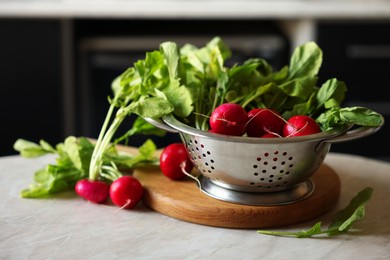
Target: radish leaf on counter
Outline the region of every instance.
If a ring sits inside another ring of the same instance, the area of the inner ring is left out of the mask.
[[[37,144],[33,142],[23,139],[17,139],[13,146],[14,150],[18,151],[22,157],[29,158],[38,157],[46,154],[55,153],[55,149],[49,144],[45,141],[41,139],[40,144]]]
[[[347,207],[337,212],[334,216],[331,223],[326,230],[321,228],[322,222],[317,222],[313,227],[308,230],[293,232],[276,231],[260,230],[256,231],[261,234],[279,236],[284,236],[300,238],[308,238],[316,235],[327,234],[328,236],[332,236],[347,232],[357,220],[362,219],[365,215],[365,207],[372,195],[373,189],[368,187],[358,193],[351,201]]]
[[[57,144],[55,148],[47,150],[48,146],[48,142],[42,141],[38,144],[28,141],[19,138],[15,143],[14,147],[20,152],[21,156],[28,158],[40,156],[50,153],[57,155],[56,164],[49,164],[42,169],[35,172],[34,181],[27,189],[22,190],[21,197],[26,198],[38,198],[69,190],[73,190],[76,183],[80,180],[88,177],[90,161],[94,147],[94,144],[84,137],[78,138],[71,136],[65,139],[64,143]],[[121,153],[113,146],[105,152],[103,159],[103,165],[111,165],[112,162],[119,167],[126,169],[131,169],[136,167],[140,167],[144,165],[158,165],[158,159],[154,154],[156,150],[156,146],[151,140],[147,140],[139,149],[137,154],[133,155],[125,153]]]

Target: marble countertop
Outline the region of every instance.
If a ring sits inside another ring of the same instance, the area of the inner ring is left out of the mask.
[[[366,216],[354,224],[354,229],[343,235],[332,237],[320,237],[303,239],[271,236],[258,234],[256,230],[219,228],[190,223],[172,218],[153,211],[141,203],[133,210],[120,210],[112,205],[98,205],[86,202],[78,197],[71,191],[52,198],[42,199],[23,199],[19,197],[19,192],[31,183],[34,172],[49,163],[54,162],[54,157],[46,156],[35,159],[25,159],[18,156],[0,157],[0,259],[69,259],[73,258],[92,259],[279,259],[318,259],[390,259],[390,163],[346,154],[329,153],[325,160],[326,164],[336,171],[341,181],[341,194],[338,204],[329,212],[311,221],[291,226],[282,227],[272,230],[297,231],[310,228],[316,221],[323,221],[324,227],[336,211],[345,207],[357,192],[368,186],[374,189],[372,197],[366,207]]]
[[[385,19],[390,18],[390,0],[375,0],[371,1],[357,0],[327,0],[243,0],[171,0],[97,0],[92,1],[82,0],[2,0],[0,4],[0,17],[28,17],[61,18],[175,18],[258,18],[281,19],[344,19],[348,18],[371,19]]]

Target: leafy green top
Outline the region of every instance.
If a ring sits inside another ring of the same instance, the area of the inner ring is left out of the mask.
[[[315,118],[324,132],[345,124],[352,124],[368,126],[377,126],[383,124],[383,116],[365,107],[357,107],[341,108],[347,89],[345,83],[334,78],[328,80],[321,86],[317,86],[319,72],[322,62],[322,51],[316,43],[309,42],[296,48],[291,56],[290,63],[276,72],[264,58],[251,58],[241,64],[236,64],[230,68],[224,65],[226,60],[231,57],[231,51],[220,37],[215,37],[203,47],[199,48],[189,44],[184,45],[181,49],[173,42],[161,43],[160,50],[147,53],[145,59],[137,62],[114,81],[115,102],[122,107],[132,101],[127,112],[131,112],[143,117],[159,117],[172,112],[183,121],[189,125],[202,130],[208,130],[207,119],[216,106],[226,102],[239,103],[247,109],[265,107],[274,109],[281,113],[285,119],[298,114],[305,114]]]

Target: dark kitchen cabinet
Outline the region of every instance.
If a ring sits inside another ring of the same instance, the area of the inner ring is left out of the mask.
[[[373,135],[349,142],[336,144],[332,145],[331,151],[338,152],[345,152],[383,159],[390,160],[390,139],[387,135],[390,131],[390,96],[386,94],[390,85],[390,23],[378,22],[349,22],[345,21],[333,22],[319,22],[317,28],[317,40],[324,53],[323,65],[321,69],[320,78],[325,79],[335,77],[345,82],[348,89],[344,105],[347,106],[363,106],[368,107],[382,114],[385,118],[385,123],[382,129]]]
[[[42,138],[52,143],[56,143],[61,140],[62,119],[61,104],[61,68],[60,45],[60,25],[58,21],[51,20],[1,19],[0,24],[0,106],[1,115],[0,155],[16,154],[12,147],[17,138],[23,138],[37,142]]]

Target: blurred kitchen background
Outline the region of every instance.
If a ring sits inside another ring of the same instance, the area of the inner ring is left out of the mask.
[[[273,1],[260,0],[232,1],[212,0],[162,1],[42,1],[0,1],[0,109],[1,113],[0,136],[0,156],[16,154],[12,147],[17,137],[37,142],[42,138],[54,145],[63,141],[66,136],[72,135],[96,138],[101,126],[108,107],[107,96],[111,95],[110,85],[112,80],[137,60],[144,57],[146,51],[157,49],[162,41],[171,40],[180,44],[189,43],[202,46],[214,36],[221,36],[233,50],[234,55],[229,62],[238,62],[257,56],[265,58],[277,69],[288,63],[292,50],[298,45],[311,40],[316,41],[323,51],[324,59],[320,74],[320,83],[332,77],[345,81],[349,90],[344,106],[360,105],[371,108],[385,116],[386,123],[390,120],[390,98],[387,94],[390,83],[390,1],[311,1],[307,0]],[[389,123],[384,126],[377,134],[357,140],[333,145],[330,151],[356,154],[390,161]],[[154,138],[160,147],[179,140],[178,134],[170,134],[165,138]],[[146,138],[132,138],[130,145],[139,146]],[[125,131],[134,120],[130,118],[120,131]]]

